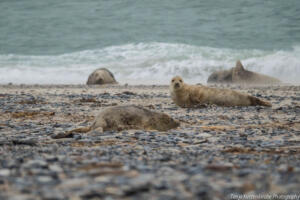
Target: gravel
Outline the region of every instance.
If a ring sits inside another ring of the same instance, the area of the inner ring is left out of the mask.
[[[74,85],[30,86],[2,85],[0,99],[0,199],[164,199],[229,199],[232,194],[299,194],[300,180],[300,86],[234,88],[242,92],[255,94],[272,102],[273,108],[254,107],[226,108],[212,106],[200,109],[182,109],[174,105],[169,96],[167,86],[96,86]],[[149,109],[166,113],[181,122],[181,127],[164,132],[137,130],[109,131],[102,133],[95,131],[88,133],[74,133],[65,137],[65,133],[80,126],[88,126],[101,109],[110,106],[128,104],[142,105]]]

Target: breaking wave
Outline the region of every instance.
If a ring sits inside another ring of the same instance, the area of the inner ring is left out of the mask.
[[[172,76],[180,75],[187,81],[194,83],[205,83],[210,73],[217,70],[234,67],[236,60],[240,59],[247,69],[275,77],[287,83],[300,84],[300,46],[296,46],[289,50],[264,51],[262,50],[244,50],[204,47],[181,44],[153,43],[145,43],[129,44],[118,46],[107,47],[102,49],[89,50],[59,55],[44,56],[24,55],[0,55],[0,84],[5,84],[9,83],[18,84],[85,84],[89,74],[94,70],[101,67],[105,67],[114,73],[117,81],[121,83],[138,84],[168,84]]]

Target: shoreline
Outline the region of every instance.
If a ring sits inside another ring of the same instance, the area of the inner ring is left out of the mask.
[[[122,84],[112,84],[98,85],[76,84],[13,84],[7,83],[9,84],[0,84],[0,88],[6,88],[4,87],[15,88],[19,88],[17,87],[24,88],[49,88],[57,87],[62,88],[62,87],[71,88],[75,88],[79,87],[84,88],[130,88],[139,87],[137,88],[144,87],[146,88],[151,87],[168,87],[169,89],[169,84],[130,84],[126,83]],[[237,89],[258,88],[265,88],[270,89],[275,88],[296,87],[300,87],[300,83],[298,84],[284,83],[277,85],[254,85],[228,84],[206,83],[202,83],[198,82],[200,83],[195,83],[195,85],[200,84],[198,85],[203,85],[209,87],[215,87],[233,89]]]

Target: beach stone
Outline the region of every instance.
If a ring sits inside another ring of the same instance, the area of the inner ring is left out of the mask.
[[[53,155],[46,155],[44,156],[47,162],[53,162],[58,161],[58,157]]]
[[[105,131],[113,130],[118,131],[126,129],[134,129],[153,130],[164,131],[178,127],[180,124],[166,114],[157,112],[151,111],[140,106],[132,105],[126,105],[124,106],[116,106],[107,108],[101,111],[95,120],[91,127],[92,130],[96,129],[101,128]]]
[[[6,177],[10,176],[11,173],[9,169],[1,169],[0,172],[0,178],[1,176]]]
[[[108,69],[104,68],[100,68],[96,70],[91,74],[90,74],[87,81],[87,85],[94,85],[111,84],[115,84],[117,83],[114,77],[114,76]]]
[[[82,194],[79,196],[83,199],[102,199],[104,196],[104,191],[102,190],[97,189],[96,191],[96,189],[94,190],[86,191]]]
[[[136,193],[138,193],[142,191],[146,191],[150,189],[151,183],[153,181],[154,177],[154,175],[150,174],[144,174],[132,179],[131,179],[128,185],[122,187],[122,189],[125,195],[132,195]]]
[[[67,199],[66,197],[57,191],[53,192],[54,191],[44,191],[42,194],[42,199],[47,200],[62,200]]]
[[[30,200],[34,199],[33,196],[25,194],[15,194],[14,196],[10,196],[6,198],[2,198],[4,199],[11,200]]]
[[[208,138],[212,136],[211,134],[205,133],[201,133],[196,135],[199,137],[204,138]]]
[[[24,164],[23,167],[26,168],[43,168],[47,167],[47,162],[46,162],[42,160],[30,160]]]
[[[37,179],[38,182],[44,184],[45,184],[49,183],[53,181],[52,177],[48,176],[39,176]]]
[[[55,164],[51,165],[49,167],[50,170],[58,173],[61,173],[63,170],[59,165]]]
[[[74,179],[70,179],[66,180],[59,185],[58,184],[58,189],[63,190],[77,190],[83,187],[88,184],[88,179],[86,178],[72,178]]]
[[[196,194],[196,196],[200,199],[212,199],[213,189],[209,182],[207,180],[203,175],[198,174],[193,176],[188,184],[189,184],[188,186],[191,191]]]
[[[27,139],[13,139],[12,142],[13,145],[26,145],[33,146],[37,145],[37,141],[35,139],[29,138]]]

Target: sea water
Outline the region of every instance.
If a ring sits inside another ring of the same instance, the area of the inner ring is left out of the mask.
[[[105,67],[114,73],[118,82],[133,84],[168,84],[172,76],[180,75],[189,83],[205,83],[210,73],[222,69],[229,69],[235,66],[236,60],[240,59],[246,68],[254,71],[276,77],[287,83],[300,84],[300,0],[294,0],[241,0],[146,0],[84,0],[28,0],[24,1],[14,0],[0,0],[0,84],[12,83],[17,84],[85,84],[88,76],[95,69]]]

